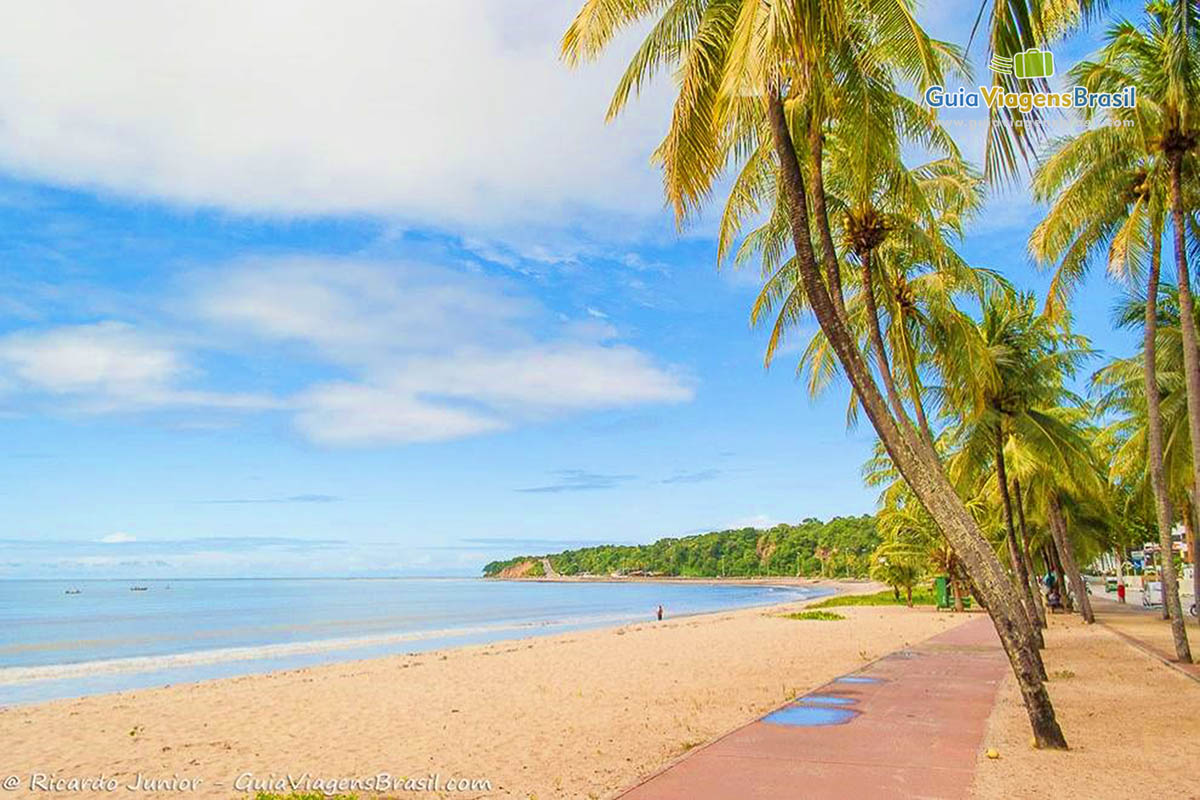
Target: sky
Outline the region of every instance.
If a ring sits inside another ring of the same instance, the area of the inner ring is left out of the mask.
[[[0,577],[164,577],[476,574],[487,560],[601,542],[641,542],[698,531],[873,511],[876,497],[859,480],[874,435],[845,425],[846,387],[811,400],[793,372],[812,322],[793,333],[771,370],[762,364],[766,332],[748,325],[757,275],[716,265],[712,213],[679,230],[662,200],[661,179],[648,158],[669,119],[669,84],[651,85],[617,122],[604,124],[606,102],[638,33],[623,36],[601,62],[570,71],[557,59],[557,43],[579,0],[483,0],[218,3],[83,2],[6,3],[0,53]],[[1020,286],[1041,291],[1047,278],[1030,264],[1024,243],[1040,211],[1019,188],[994,196],[960,248],[973,263],[1001,270]],[[1098,271],[1077,297],[1076,326],[1106,355],[1128,355],[1134,342],[1107,324],[1117,291]],[[920,16],[934,35],[964,44],[977,7],[933,3]],[[1053,48],[1060,69],[1098,46],[1102,24]],[[982,158],[982,128],[968,124],[953,130],[968,158]]]

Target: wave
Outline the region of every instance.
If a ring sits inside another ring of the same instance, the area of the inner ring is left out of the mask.
[[[0,667],[0,686],[47,681],[82,678],[105,674],[150,672],[238,661],[272,659],[381,646],[410,642],[475,636],[498,633],[628,622],[636,618],[627,614],[582,616],[558,620],[528,621],[417,631],[408,631],[366,636],[323,639],[309,641],[211,649],[164,655],[127,657],[24,667]]]

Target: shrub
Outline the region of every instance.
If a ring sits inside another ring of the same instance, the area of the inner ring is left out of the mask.
[[[785,615],[788,619],[833,621],[846,619],[843,615],[832,612],[820,610],[807,610]]]

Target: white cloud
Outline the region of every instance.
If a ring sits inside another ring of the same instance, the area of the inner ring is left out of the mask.
[[[495,431],[507,427],[504,422],[481,413],[424,402],[410,390],[348,383],[319,385],[302,397],[302,408],[296,416],[296,425],[301,432],[315,442],[330,445],[375,445],[446,440]]]
[[[125,323],[107,321],[88,325],[69,325],[46,329],[19,331],[0,338],[0,384],[10,393],[21,389],[76,398],[80,403],[80,411],[128,411],[151,407],[188,406],[239,408],[262,408],[271,406],[273,402],[260,396],[192,391],[177,388],[179,380],[191,372],[179,352]]]
[[[285,258],[248,261],[192,274],[164,305],[179,316],[157,322],[157,334],[114,321],[16,332],[0,338],[0,386],[7,395],[92,413],[127,412],[187,407],[200,410],[285,411],[305,437],[326,445],[364,445],[446,440],[492,432],[551,417],[596,410],[688,401],[693,396],[689,380],[629,344],[616,341],[617,329],[603,320],[560,320],[537,302],[488,277],[419,264]],[[287,391],[259,392],[236,386],[204,387],[216,379],[227,385],[238,372],[209,375],[194,366],[207,354],[293,365],[297,373],[313,375]]]
[[[99,541],[105,544],[118,544],[131,543],[136,541],[136,537],[130,534],[122,532],[116,532],[103,536]]]
[[[481,349],[453,354],[449,359],[421,359],[404,365],[401,383],[423,393],[481,400],[507,409],[572,410],[620,407],[649,402],[680,402],[690,399],[691,391],[678,376],[659,368],[645,355],[630,347],[555,342],[504,352]]]
[[[645,355],[630,347],[553,343],[510,351],[477,350],[414,359],[373,371],[368,382],[390,373],[383,383],[337,383],[320,385],[300,397],[296,424],[310,439],[327,444],[363,444],[442,440],[495,431],[556,414],[657,403],[676,403],[690,400],[693,391],[681,378],[654,365]]]
[[[179,203],[266,214],[378,213],[402,219],[485,227],[595,209],[622,214],[656,213],[661,207],[660,186],[647,158],[666,124],[664,91],[606,128],[602,114],[633,40],[603,63],[571,72],[558,59],[558,42],[580,0],[439,0],[350,0],[336,4],[298,0],[176,3],[130,0],[94,4],[47,0],[7,5],[0,33],[0,165],[27,177]]]
[[[164,384],[183,371],[183,366],[174,352],[149,341],[127,325],[114,322],[66,327],[37,332],[20,332],[4,337],[0,342],[0,361],[8,363],[17,377],[48,391],[62,393],[98,389],[115,394],[136,394]]]
[[[242,263],[198,282],[197,313],[225,326],[238,326],[254,338],[307,347],[323,361],[345,368],[351,379],[317,383],[293,399],[298,429],[312,440],[327,444],[361,444],[443,440],[496,431],[555,414],[689,400],[693,393],[687,381],[629,345],[609,343],[616,331],[606,323],[552,323],[543,308],[490,279],[422,265],[310,259]]]
[[[242,261],[226,269],[204,272],[191,279],[191,312],[226,329],[237,330],[262,339],[303,344],[342,364],[370,363],[402,353],[441,351],[468,342],[484,340],[500,344],[516,339],[524,342],[527,337],[513,322],[530,315],[537,306],[487,278],[409,262],[388,264],[341,259],[283,258]]]

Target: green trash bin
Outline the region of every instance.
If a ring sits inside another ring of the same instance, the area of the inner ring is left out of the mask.
[[[938,610],[952,608],[953,602],[950,591],[948,576],[937,576],[935,580],[935,593]]]

